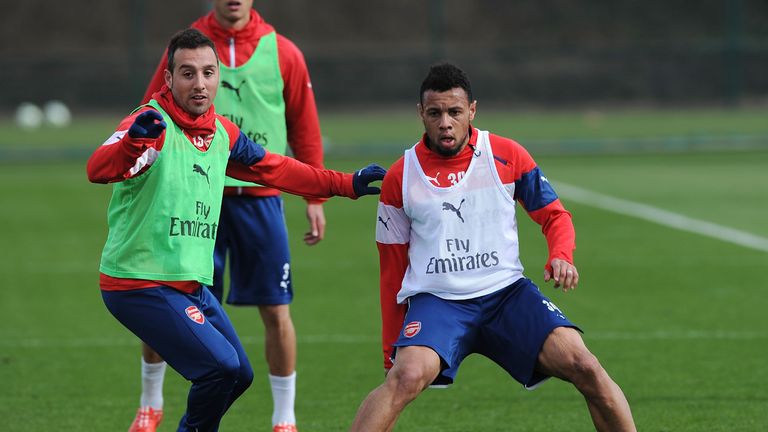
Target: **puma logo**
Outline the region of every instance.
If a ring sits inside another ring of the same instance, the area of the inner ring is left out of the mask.
[[[239,101],[243,102],[242,101],[240,94],[240,89],[244,83],[245,81],[246,80],[241,81],[240,85],[236,87],[233,86],[233,85],[226,81],[222,80],[222,87],[230,90],[235,92],[236,95]]]
[[[434,182],[435,184],[439,186],[440,184],[438,180],[438,179],[440,172],[437,172],[435,176],[436,177],[430,177],[425,174],[425,175],[430,182]]]
[[[463,223],[465,222],[461,214],[460,209],[465,199],[462,199],[458,208],[457,208],[452,204],[447,202],[443,202],[442,207],[443,205],[442,210],[449,210],[455,213],[456,213],[457,216],[461,221]]]
[[[193,168],[193,172],[197,173],[204,177],[210,187],[210,183],[208,173],[199,165],[194,163]],[[210,166],[209,165],[208,170],[210,170]]]
[[[387,225],[391,218],[388,218],[385,222],[380,215],[379,217],[378,215],[378,221],[382,223],[387,231],[389,231],[388,225]]]

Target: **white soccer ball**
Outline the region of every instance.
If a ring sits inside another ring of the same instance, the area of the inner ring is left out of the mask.
[[[57,100],[53,100],[45,103],[43,110],[46,122],[55,127],[64,127],[69,125],[72,117],[69,108],[62,102]]]
[[[16,124],[20,127],[26,129],[34,129],[40,127],[44,119],[44,113],[39,107],[32,103],[28,102],[24,102],[19,105],[16,110],[15,117]]]

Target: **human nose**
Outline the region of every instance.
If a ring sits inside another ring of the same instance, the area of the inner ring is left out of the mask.
[[[200,90],[204,89],[205,87],[205,78],[202,73],[199,73],[195,75],[194,84],[194,88]]]
[[[439,123],[439,127],[442,129],[449,129],[452,127],[451,118],[449,114],[447,113],[442,113],[440,116]]]

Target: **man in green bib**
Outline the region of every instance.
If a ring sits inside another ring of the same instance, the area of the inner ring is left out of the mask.
[[[303,54],[295,44],[277,31],[253,7],[253,1],[212,0],[214,10],[190,24],[214,41],[220,61],[220,89],[215,100],[216,112],[230,119],[251,139],[273,153],[285,154],[289,149],[295,159],[319,168],[323,168],[323,144],[312,85]],[[280,190],[228,177],[225,182],[224,195],[214,256],[214,280],[211,290],[222,303],[257,308],[264,326],[264,348],[273,402],[272,432],[296,432],[294,405],[296,386],[296,334],[290,312],[294,291],[290,253]],[[163,397],[162,390],[165,362],[145,345],[142,354],[142,389],[139,406],[157,411],[162,409]],[[326,225],[322,199],[305,197],[309,228],[304,236],[305,244],[312,246],[323,240]],[[165,66],[162,60],[151,79],[143,100],[147,102],[164,83],[163,73]],[[227,262],[229,270],[228,291],[224,286],[224,275]],[[152,427],[133,432],[155,432]]]
[[[191,29],[177,33],[170,42],[163,86],[146,105],[140,107],[122,121],[115,132],[89,159],[87,169],[89,180],[95,183],[114,183],[108,213],[109,230],[100,265],[100,285],[105,305],[119,321],[165,359],[167,363],[192,383],[187,400],[187,409],[178,426],[178,431],[216,431],[223,414],[252,382],[253,371],[237,335],[220,303],[207,287],[213,280],[213,251],[218,231],[225,176],[266,185],[301,196],[319,198],[337,195],[353,198],[380,192],[368,183],[383,179],[384,168],[372,165],[350,174],[315,168],[290,158],[269,152],[249,138],[231,121],[215,112],[212,104],[219,86],[219,64],[213,42],[197,30]],[[157,412],[142,410],[135,424],[137,429],[157,422]]]

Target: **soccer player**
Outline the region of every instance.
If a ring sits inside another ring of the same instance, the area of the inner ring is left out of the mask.
[[[391,431],[400,412],[428,386],[452,383],[461,362],[468,354],[479,353],[491,359],[527,388],[534,388],[551,375],[573,383],[585,398],[596,429],[603,431],[630,431],[635,429],[628,403],[623,394],[582,341],[578,328],[524,275],[519,256],[516,211],[516,202],[541,226],[550,250],[543,278],[566,291],[576,288],[580,276],[573,262],[575,235],[570,213],[565,210],[551,186],[526,150],[514,141],[472,127],[477,107],[467,75],[453,64],[433,65],[421,86],[418,111],[426,131],[421,140],[392,165],[384,179],[378,211],[376,236],[380,259],[380,289],[383,329],[384,366],[388,371],[384,383],[372,391],[361,404],[351,431]]]
[[[89,180],[96,183],[114,183],[108,214],[109,231],[100,266],[100,284],[104,303],[115,318],[163,357],[167,363],[191,382],[186,411],[179,423],[178,431],[216,431],[224,413],[252,382],[253,371],[237,335],[219,302],[206,287],[213,280],[213,251],[218,229],[225,175],[269,185],[291,193],[313,197],[347,196],[353,198],[379,191],[368,183],[383,178],[384,169],[372,165],[352,174],[318,169],[284,156],[268,152],[245,135],[233,122],[215,113],[212,103],[219,87],[219,64],[213,42],[197,30],[189,29],[176,34],[169,43],[164,87],[153,95],[152,99],[123,120],[116,131],[89,159],[87,169]]]
[[[220,71],[221,88],[215,99],[216,111],[236,123],[244,133],[273,153],[285,154],[288,145],[296,159],[321,169],[323,165],[322,140],[314,96],[307,68],[301,51],[289,40],[280,34],[252,8],[253,1],[214,0],[212,11],[191,25],[213,40],[222,63]],[[272,427],[275,432],[296,432],[294,405],[296,382],[296,335],[289,308],[294,293],[291,272],[287,230],[284,222],[283,203],[278,190],[227,177],[214,256],[214,280],[210,290],[223,304],[225,263],[229,255],[230,285],[225,301],[232,305],[257,306],[265,329],[265,351],[273,401]],[[142,360],[142,391],[136,423],[145,412],[161,413],[163,404],[162,390],[165,362],[144,344]],[[309,221],[309,230],[304,236],[305,244],[312,246],[323,240],[326,223],[321,198],[307,197],[306,215]],[[162,86],[164,65],[161,60],[144,96],[145,103]],[[153,432],[155,428],[147,427],[133,432]]]

